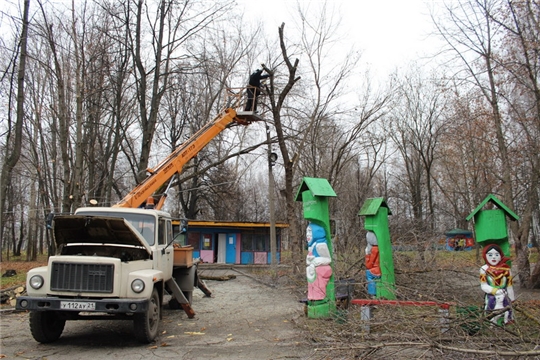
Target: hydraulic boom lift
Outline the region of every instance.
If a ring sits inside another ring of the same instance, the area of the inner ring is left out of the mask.
[[[194,157],[214,138],[225,129],[235,123],[243,125],[248,125],[259,118],[252,112],[238,112],[232,108],[226,108],[217,116],[213,122],[207,124],[197,132],[189,139],[177,148],[165,159],[153,169],[147,169],[149,176],[142,182],[138,185],[117,204],[113,207],[120,207],[137,208],[143,206],[149,198],[154,196],[159,199],[152,199],[157,202],[154,208],[160,210],[166,198],[166,192],[159,194],[156,192],[164,187],[165,183],[173,179],[173,176],[181,172],[186,163]]]

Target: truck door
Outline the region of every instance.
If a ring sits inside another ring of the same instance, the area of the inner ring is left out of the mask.
[[[164,249],[172,238],[173,234],[171,221],[168,219],[160,218],[158,222],[158,232],[157,236],[158,246],[158,250],[154,257],[154,261],[157,262],[156,267],[157,269],[161,269],[164,273],[166,278],[170,278],[172,275],[174,252],[173,254],[174,249],[172,245],[167,247],[164,254],[161,253],[162,249]]]

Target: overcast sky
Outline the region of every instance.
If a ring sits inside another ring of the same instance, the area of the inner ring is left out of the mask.
[[[358,49],[363,51],[362,62],[369,64],[372,69],[376,74],[383,75],[389,73],[396,67],[431,53],[437,45],[435,40],[426,38],[433,27],[424,0],[327,0],[328,6],[334,6],[341,15],[343,20],[340,25],[350,40]],[[287,24],[291,22],[291,14],[295,13],[297,0],[237,0],[240,6],[244,7],[249,18],[256,19],[262,23],[266,30],[276,31],[277,27],[283,22]],[[300,0],[303,5],[308,4],[314,8],[324,0]]]

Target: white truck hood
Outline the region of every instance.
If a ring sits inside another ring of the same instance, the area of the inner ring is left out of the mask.
[[[54,217],[53,231],[56,244],[59,248],[66,245],[78,243],[95,244],[113,244],[144,247],[150,255],[153,251],[140,233],[127,221],[121,218],[115,217],[76,215],[60,215]]]

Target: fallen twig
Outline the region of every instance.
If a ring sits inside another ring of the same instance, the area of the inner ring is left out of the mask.
[[[378,349],[388,347],[405,347],[428,348],[433,348],[450,351],[464,353],[483,354],[505,356],[536,356],[540,355],[540,350],[535,350],[522,351],[512,350],[505,351],[495,350],[483,350],[449,346],[435,343],[413,342],[396,342],[392,343],[381,343],[370,345],[356,345],[339,347],[317,348],[314,351],[330,351],[357,350]]]
[[[199,279],[200,278],[204,280],[226,281],[237,278],[236,277],[236,275],[227,275],[215,276],[203,275],[199,275]]]
[[[535,317],[523,309],[519,305],[515,304],[513,306],[514,309],[522,314],[531,320],[535,322],[540,325],[540,320]]]

